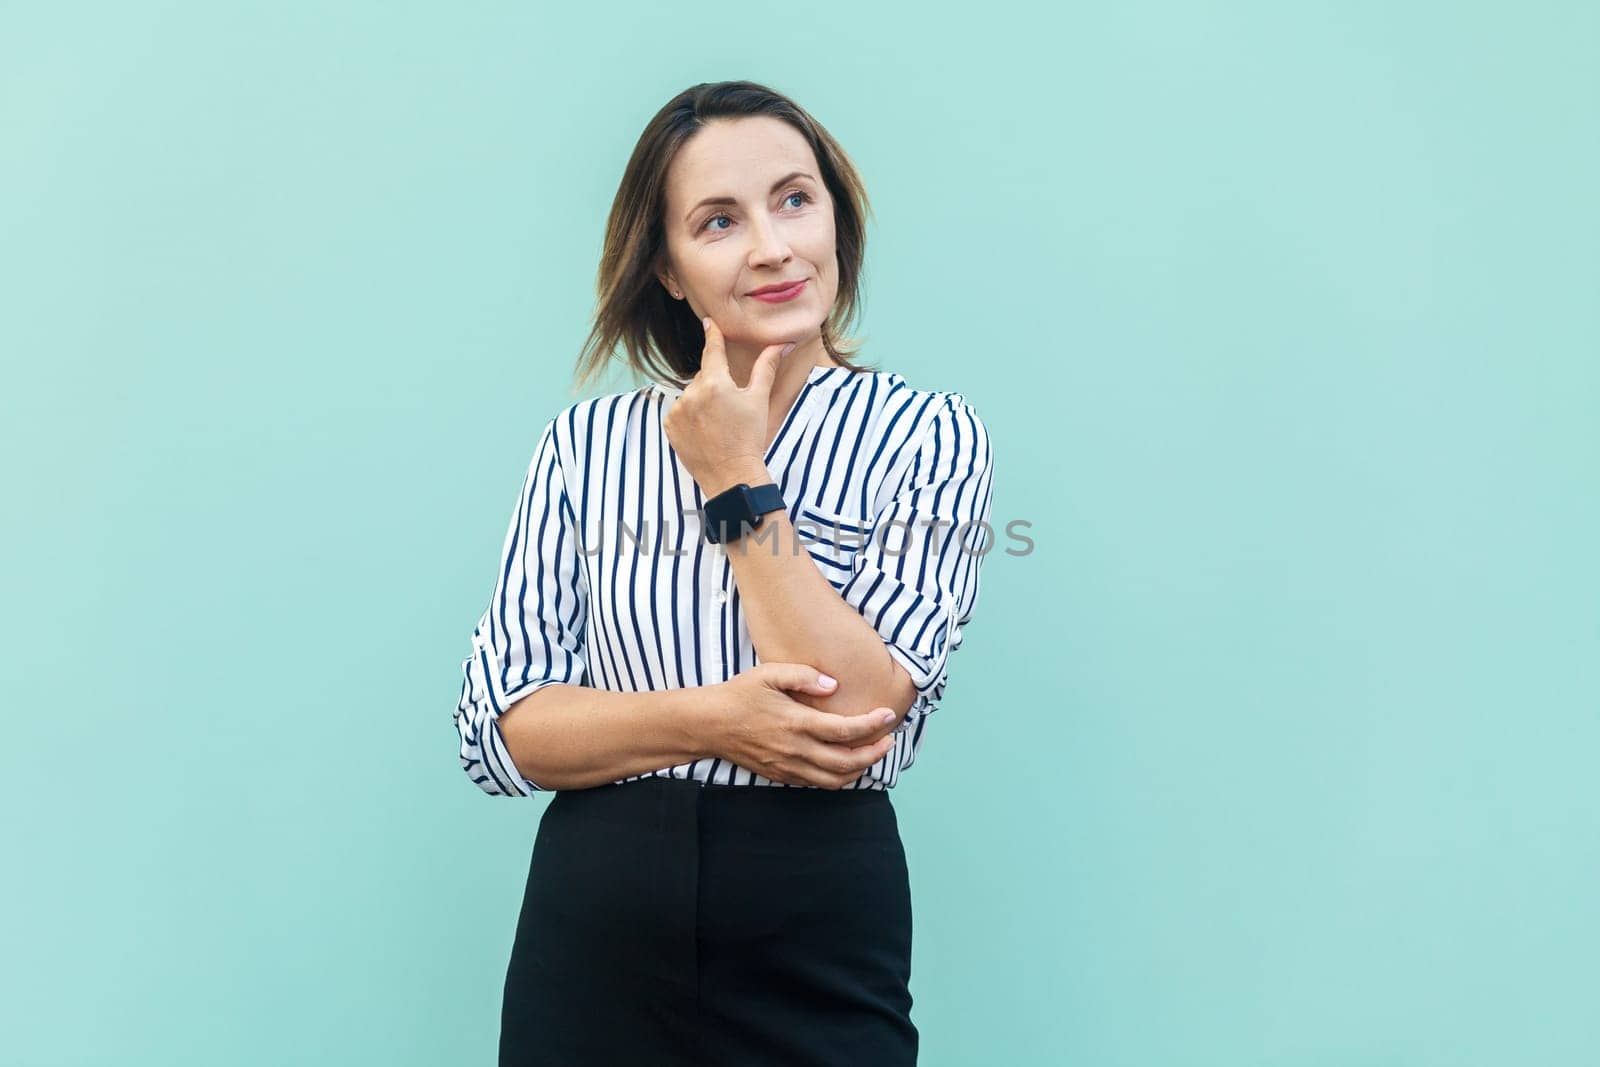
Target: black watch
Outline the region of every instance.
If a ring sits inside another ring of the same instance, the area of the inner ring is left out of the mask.
[[[707,541],[714,544],[732,542],[759,525],[763,514],[787,507],[777,483],[769,483],[752,487],[744,483],[739,483],[705,502],[704,508],[705,520],[704,533]]]

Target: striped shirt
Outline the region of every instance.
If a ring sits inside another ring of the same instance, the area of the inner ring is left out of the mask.
[[[464,771],[486,794],[523,797],[546,789],[521,773],[509,753],[497,719],[515,702],[550,684],[585,685],[619,693],[713,685],[728,680],[758,663],[726,550],[702,536],[702,492],[671,449],[661,422],[681,390],[652,380],[636,390],[579,401],[559,411],[540,435],[507,531],[491,600],[473,632],[454,718]],[[914,761],[947,683],[947,665],[978,600],[980,564],[997,539],[989,531],[993,460],[987,428],[960,393],[914,389],[897,373],[816,366],[764,456],[806,550],[835,590],[873,626],[916,686],[916,700],[896,729],[893,749],[845,788],[889,789]],[[748,786],[785,786],[731,761],[710,756],[618,780],[659,777]]]

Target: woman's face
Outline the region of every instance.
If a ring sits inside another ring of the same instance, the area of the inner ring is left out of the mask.
[[[760,116],[710,122],[679,150],[667,173],[665,232],[668,268],[658,276],[669,291],[686,299],[697,318],[710,314],[731,346],[762,348],[771,344],[815,339],[834,304],[838,287],[833,205],[808,142],[784,120]],[[805,280],[798,297],[779,302],[766,302],[749,294],[760,287]]]

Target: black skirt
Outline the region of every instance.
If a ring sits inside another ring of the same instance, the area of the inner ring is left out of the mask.
[[[911,905],[906,859],[888,791],[716,785],[652,777],[554,795],[539,824],[503,994],[499,1065],[639,1065],[908,1065],[916,1062],[919,1033],[910,1018]]]

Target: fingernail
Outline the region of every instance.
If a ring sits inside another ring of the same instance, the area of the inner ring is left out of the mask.
[[[892,710],[885,710],[880,717],[880,721],[885,724],[893,722],[896,716]]]
[[[819,684],[825,687],[831,687],[837,684],[836,679],[833,678],[825,674],[819,674]]]
[[[709,330],[710,326],[710,321],[709,316],[704,316],[706,317],[702,317],[701,321],[703,329]]]
[[[784,346],[779,356],[786,356],[795,348],[797,343],[792,342]]]

